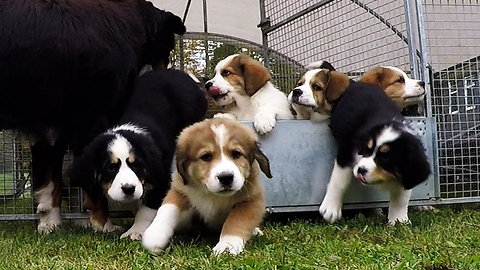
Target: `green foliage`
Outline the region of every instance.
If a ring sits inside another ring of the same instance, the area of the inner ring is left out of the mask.
[[[38,235],[35,231],[36,226],[34,222],[0,222],[0,269],[196,269],[366,269],[480,269],[479,243],[480,211],[478,204],[464,208],[452,207],[441,207],[439,212],[411,213],[412,225],[387,226],[384,219],[360,215],[335,224],[326,224],[315,214],[307,218],[277,218],[268,220],[263,226],[264,236],[254,238],[248,242],[245,252],[235,257],[227,255],[217,257],[211,256],[211,249],[219,238],[203,236],[176,236],[169,247],[159,256],[154,256],[143,250],[139,242],[119,238],[116,234],[95,233],[87,229],[80,229],[68,224],[55,233],[45,236]]]

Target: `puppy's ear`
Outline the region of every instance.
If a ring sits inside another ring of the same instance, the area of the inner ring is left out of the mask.
[[[403,166],[399,168],[402,176],[402,184],[404,188],[408,190],[413,188],[423,182],[427,179],[431,172],[430,164],[429,163],[422,144],[416,136],[412,134],[407,134],[405,139],[409,141],[406,151],[408,151]]]
[[[384,74],[385,68],[381,67],[376,67],[372,69],[371,69],[366,72],[360,77],[359,82],[367,83],[368,84],[375,85],[381,88],[382,88],[381,83],[384,76]]]
[[[103,168],[103,164],[96,164],[96,162],[104,162],[98,160],[98,155],[102,155],[102,151],[106,151],[106,148],[111,138],[106,135],[102,134],[97,137],[88,145],[84,149],[81,155],[75,157],[73,162],[68,172],[71,185],[80,187],[90,196],[94,198],[101,189],[97,187],[99,183],[101,175],[101,169]]]
[[[327,73],[329,77],[326,90],[325,91],[326,98],[328,102],[333,102],[339,98],[345,91],[349,85],[350,81],[350,78],[345,74],[339,72],[333,71],[329,71],[325,72]]]
[[[190,180],[191,177],[190,176],[188,173],[187,166],[188,168],[188,160],[186,154],[181,151],[180,151],[177,150],[176,154],[175,152],[175,161],[177,170],[180,176],[182,177],[184,185],[187,185]]]
[[[268,159],[265,154],[261,151],[258,143],[255,143],[253,154],[253,157],[258,163],[262,172],[269,178],[272,178],[272,176],[270,168],[270,164]]]
[[[258,61],[246,55],[241,54],[237,56],[244,81],[244,85],[246,93],[251,96],[254,94],[270,80],[271,78],[270,72]]]
[[[170,12],[166,11],[165,14],[165,23],[168,27],[170,29],[176,34],[181,35],[185,34],[186,30],[186,28],[180,17]]]

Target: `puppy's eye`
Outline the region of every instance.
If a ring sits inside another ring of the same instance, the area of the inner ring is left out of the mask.
[[[404,76],[400,77],[394,82],[399,83],[404,83],[405,81],[404,77],[402,77]]]
[[[105,167],[107,171],[112,172],[113,172],[117,171],[118,165],[118,163],[107,162]]]
[[[204,154],[199,158],[202,160],[207,162],[211,160],[212,158],[212,154],[210,153],[206,153]]]
[[[241,157],[242,155],[242,153],[236,150],[233,150],[231,153],[231,155],[233,159],[237,159]]]
[[[315,91],[321,91],[322,89],[319,85],[315,84],[312,84],[312,89]]]
[[[225,77],[226,76],[228,76],[232,73],[230,71],[226,70],[222,70],[221,73],[221,75]]]

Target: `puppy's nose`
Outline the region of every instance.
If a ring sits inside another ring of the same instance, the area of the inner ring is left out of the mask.
[[[419,81],[418,84],[419,85],[422,87],[426,86],[425,85],[425,82],[423,81]]]
[[[232,185],[234,179],[234,175],[231,173],[222,173],[217,176],[217,177],[220,183],[224,186],[231,186],[231,183]]]
[[[205,85],[206,90],[207,90],[214,84],[212,82],[208,81]]]
[[[364,175],[368,172],[367,171],[364,167],[359,167],[357,171],[357,174],[359,174],[363,176]]]
[[[297,97],[297,98],[303,94],[303,91],[297,88],[292,91],[292,95],[293,97]]]
[[[125,195],[132,195],[135,191],[135,186],[130,184],[126,184],[121,187],[122,190]]]

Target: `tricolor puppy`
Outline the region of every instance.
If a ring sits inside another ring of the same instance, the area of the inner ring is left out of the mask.
[[[317,83],[321,92],[330,100],[335,101],[330,110],[331,115],[330,122],[331,129],[338,146],[337,156],[325,196],[319,210],[326,221],[333,222],[341,218],[343,196],[353,176],[365,186],[381,186],[390,192],[390,198],[388,220],[390,224],[409,221],[407,211],[412,188],[426,180],[431,170],[421,141],[407,123],[394,102],[382,91],[376,86],[359,82],[354,82],[345,75],[334,71],[322,71]],[[340,97],[329,98],[330,85],[334,80],[336,92],[344,92]],[[337,86],[341,84],[344,88],[340,91]]]
[[[322,73],[318,72],[322,70],[331,71],[335,71],[335,69],[328,61],[318,61],[305,66],[308,70],[299,80],[296,87],[289,93],[288,100],[293,110],[296,119],[308,119],[318,121],[325,119],[328,116],[330,108],[330,101],[324,96],[319,96],[317,92],[321,79]],[[331,90],[329,93],[330,97],[335,99],[339,93],[333,93]],[[318,73],[319,77],[316,77]]]
[[[176,168],[172,177],[172,186],[152,223],[145,232],[142,243],[145,248],[153,253],[158,254],[167,246],[174,233],[180,230],[195,226],[193,216],[199,217],[207,227],[215,231],[220,231],[220,240],[212,250],[215,255],[227,252],[234,255],[239,254],[244,248],[245,243],[254,234],[262,233],[258,228],[262,220],[265,210],[264,194],[259,178],[260,169],[267,177],[272,178],[271,174],[268,159],[260,150],[257,141],[257,136],[253,130],[231,119],[213,118],[193,125],[185,129],[178,138],[175,162]]]
[[[270,82],[271,76],[269,71],[258,61],[246,55],[236,54],[227,57],[219,62],[216,67],[214,77],[205,84],[208,94],[214,101],[217,106],[224,106],[226,112],[213,116],[240,120],[253,121],[255,130],[260,134],[264,134],[270,132],[274,127],[277,119],[294,119],[286,95],[279,90]]]
[[[384,67],[376,67],[369,70],[360,77],[359,81],[362,82],[375,85],[382,89],[394,102],[399,107],[403,109],[408,106],[417,104],[423,101],[426,93],[425,88],[425,84],[423,81],[419,80],[410,79],[405,72],[398,68],[389,66]]]
[[[184,127],[203,119],[207,109],[207,102],[205,94],[187,74],[181,71],[173,70],[155,70],[138,77],[132,95],[121,119],[119,125],[97,136],[84,150],[82,154],[74,160],[70,172],[70,178],[73,184],[79,185],[86,194],[85,205],[90,211],[90,220],[92,227],[96,230],[108,232],[121,228],[110,223],[108,201],[125,206],[130,205],[136,213],[135,220],[133,226],[121,236],[133,239],[140,239],[143,233],[153,220],[162,200],[170,187],[171,179],[171,164],[175,149],[176,138]]]

